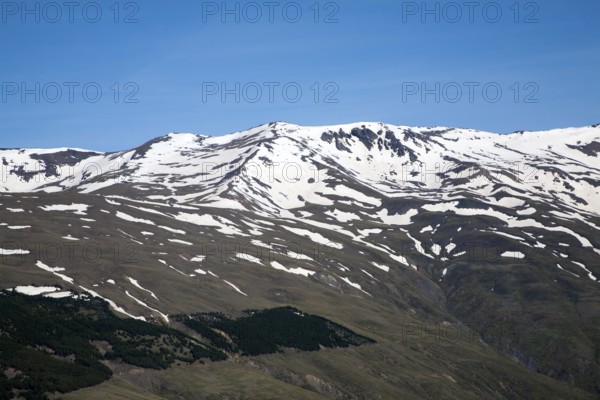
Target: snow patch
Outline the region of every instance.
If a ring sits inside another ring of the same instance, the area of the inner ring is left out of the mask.
[[[309,237],[313,242],[338,249],[342,249],[344,245],[337,243],[333,242],[329,240],[323,236],[321,234],[304,229],[297,228],[293,228],[283,225],[282,226],[283,228],[299,236]]]
[[[307,277],[314,275],[317,272],[309,270],[301,268],[293,268],[289,269],[284,266],[278,262],[276,261],[272,261],[271,264],[272,267],[278,270],[284,271],[291,274],[300,275]]]
[[[129,313],[122,308],[118,306],[117,306],[115,302],[100,295],[96,292],[92,290],[86,288],[82,286],[78,286],[82,289],[91,295],[91,296],[105,300],[114,310],[129,317],[138,320],[145,321],[147,320],[143,317],[139,316],[135,316]]]
[[[120,211],[116,211],[116,216],[121,219],[131,222],[135,222],[140,223],[151,225],[155,225],[156,224],[152,221],[144,219],[136,218]]]
[[[181,244],[187,245],[192,247],[193,243],[177,239],[168,239],[169,242]]]
[[[40,206],[41,209],[45,211],[69,211],[75,214],[80,215],[86,215],[87,210],[91,206],[84,204],[77,204],[73,203],[70,205],[63,205],[61,204],[44,206]]]
[[[371,262],[371,264],[380,269],[386,272],[389,272],[390,268],[387,266],[380,264],[379,264],[375,262]]]
[[[25,255],[30,254],[30,251],[26,250],[16,249],[6,249],[0,248],[0,255]]]
[[[247,297],[248,295],[246,294],[237,287],[237,286],[230,282],[226,280],[223,281],[230,286],[236,291],[241,294]]]
[[[19,286],[14,289],[18,293],[30,296],[37,296],[41,295],[45,293],[55,292],[59,290],[59,288],[57,287],[50,287],[48,286],[44,287],[28,286]]]
[[[248,254],[244,253],[237,253],[236,255],[238,259],[249,261],[257,264],[262,265],[260,259]]]
[[[175,229],[165,226],[157,226],[160,228],[168,231],[173,233],[185,235],[186,233],[185,231],[177,229]]]
[[[130,282],[136,287],[139,289],[148,293],[154,298],[158,301],[159,301],[158,297],[151,291],[142,287],[137,280],[134,279],[130,277],[127,277]]]
[[[526,256],[522,253],[517,251],[508,251],[501,254],[501,257],[519,259],[524,259],[525,257]]]
[[[80,239],[72,237],[70,234],[68,236],[62,237],[64,239],[74,241],[79,241]]]

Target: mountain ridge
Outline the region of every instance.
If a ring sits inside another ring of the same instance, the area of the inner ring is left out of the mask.
[[[116,314],[170,324],[169,315],[217,311],[235,313],[245,309],[290,306],[336,321],[383,344],[377,349],[393,359],[406,350],[394,347],[407,338],[406,325],[476,326],[477,338],[487,350],[459,347],[476,358],[483,353],[505,366],[503,359],[594,393],[600,393],[600,290],[600,234],[600,160],[596,151],[600,130],[590,127],[556,130],[562,134],[531,133],[503,135],[453,129],[395,127],[379,123],[311,127],[274,123],[219,137],[171,133],[132,149],[113,153],[37,153],[26,150],[0,151],[3,171],[0,186],[0,268],[3,274],[0,289],[50,286],[75,295],[82,293],[106,299]],[[488,326],[502,327],[508,334],[489,334]],[[371,355],[365,365],[377,371],[378,360]],[[454,359],[447,348],[438,354],[447,361]]]
[[[369,125],[365,123],[319,127],[302,127],[290,124],[272,123],[228,135],[215,137],[192,134],[170,134],[156,138],[133,149],[111,153],[67,152],[74,159],[65,161],[63,148],[59,150],[56,162],[51,161],[53,150],[40,151],[24,149],[0,152],[3,161],[1,190],[5,192],[58,191],[75,188],[83,192],[96,191],[112,183],[108,181],[113,174],[113,183],[133,177],[146,184],[160,184],[176,195],[176,184],[169,185],[152,175],[171,176],[190,185],[201,186],[213,182],[213,194],[223,192],[217,186],[233,176],[243,178],[240,166],[250,160],[264,186],[272,184],[264,179],[265,172],[279,172],[280,176],[268,179],[288,179],[280,175],[292,171],[303,177],[319,174],[328,164],[346,172],[381,193],[417,190],[442,190],[446,184],[457,186],[467,178],[465,172],[488,178],[489,183],[508,184],[520,190],[532,190],[538,173],[543,173],[544,178],[564,186],[556,196],[565,203],[585,212],[597,210],[600,205],[588,203],[598,195],[598,181],[587,176],[581,167],[599,171],[600,167],[593,164],[594,155],[600,143],[595,128],[578,128],[556,131],[564,134],[543,138],[544,132],[532,132],[525,134],[501,135],[471,130],[399,127],[376,123]],[[544,164],[557,164],[551,157],[564,158],[566,166],[572,167],[571,171],[553,169]],[[176,177],[166,160],[179,164],[182,173]],[[280,207],[295,207],[300,203],[291,201],[285,206],[282,200]],[[543,148],[539,141],[550,139],[552,143]],[[89,182],[95,179],[106,183],[95,186]],[[45,182],[38,185],[31,183],[32,177]],[[285,165],[279,168],[268,165],[279,162]],[[557,154],[551,146],[561,147]],[[184,196],[181,201],[186,202],[192,199]],[[533,190],[538,195],[542,194],[540,190]],[[574,181],[581,185],[575,189]],[[368,165],[360,165],[366,159]],[[271,143],[277,143],[276,150]]]
[[[400,128],[419,129],[428,129],[433,131],[440,130],[450,131],[454,130],[458,130],[462,132],[469,132],[482,133],[503,136],[543,133],[559,133],[564,131],[591,128],[600,128],[600,124],[596,124],[581,126],[573,126],[543,130],[516,130],[512,132],[503,133],[481,130],[473,128],[442,126],[424,126],[398,125],[390,124],[380,121],[367,121],[355,122],[333,125],[303,125],[285,121],[275,121],[255,126],[245,130],[240,130],[218,135],[189,132],[172,131],[147,140],[140,146],[127,149],[108,151],[100,151],[89,148],[75,147],[14,147],[6,148],[0,147],[0,151],[13,150],[52,151],[65,151],[69,150],[81,152],[91,152],[99,154],[111,154],[134,150],[146,144],[162,138],[166,138],[170,135],[193,135],[202,138],[220,138],[247,132],[254,129],[274,126],[279,125],[285,125],[300,128],[310,128],[329,129],[335,127],[339,127],[344,128],[374,125],[389,126]],[[425,134],[430,131],[424,131]]]

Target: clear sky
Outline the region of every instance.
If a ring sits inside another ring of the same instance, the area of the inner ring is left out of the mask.
[[[0,1],[0,147],[76,147],[107,151],[131,148],[172,131],[221,135],[277,120],[310,125],[373,121],[402,125],[467,127],[502,133],[588,125],[600,122],[600,0],[585,0],[416,2],[394,0],[282,1],[237,1],[164,0],[59,2],[46,1]]]

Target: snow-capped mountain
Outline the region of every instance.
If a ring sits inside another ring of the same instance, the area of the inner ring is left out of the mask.
[[[274,123],[218,138],[191,134],[169,134],[129,151],[105,154],[77,149],[31,150],[5,150],[1,153],[3,168],[2,190],[6,192],[57,191],[74,188],[83,193],[98,193],[119,183],[127,183],[137,197],[160,201],[173,200],[179,203],[211,203],[219,207],[273,211],[295,209],[311,204],[333,205],[328,195],[337,194],[352,196],[352,192],[345,192],[344,182],[361,185],[365,190],[375,192],[373,197],[402,197],[412,195],[446,201],[458,190],[468,191],[483,198],[515,196],[535,197],[570,209],[594,213],[600,208],[599,171],[600,136],[598,127],[593,127],[501,135],[465,129],[404,127],[373,123],[320,127],[304,127],[283,123]],[[151,189],[165,194],[147,194]]]
[[[169,314],[207,310],[233,310],[268,304],[300,304],[311,310],[332,306],[352,320],[353,310],[362,309],[351,322],[370,333],[378,330],[365,310],[385,310],[389,317],[468,324],[511,323],[532,330],[515,337],[482,335],[482,340],[530,368],[591,391],[600,391],[600,368],[597,357],[600,327],[600,126],[502,135],[466,129],[394,126],[378,123],[309,127],[277,122],[221,137],[171,133],[131,150],[108,154],[78,149],[0,149],[2,165],[0,231],[0,263],[4,289],[23,285],[52,287],[67,296],[83,292],[107,299],[115,311],[136,318],[170,322]],[[555,358],[549,358],[545,345],[563,346],[569,341],[578,342]]]

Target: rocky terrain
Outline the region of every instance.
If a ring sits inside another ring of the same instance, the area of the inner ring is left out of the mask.
[[[393,126],[375,122],[311,128],[277,122],[221,137],[172,133],[133,149],[110,154],[78,149],[0,149],[0,287],[29,295],[67,299],[83,295],[107,301],[115,315],[190,332],[180,315],[219,312],[234,318],[244,310],[292,306],[340,324],[377,342],[364,346],[301,353],[292,350],[190,365],[176,365],[160,371],[144,370],[118,359],[109,363],[114,376],[100,385],[76,392],[64,398],[106,398],[106,394],[139,399],[212,398],[382,399],[443,398],[453,399],[594,398],[600,394],[600,126],[501,135],[468,129]]]

